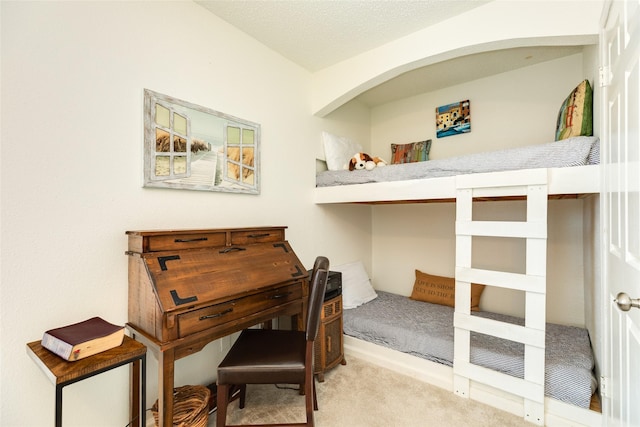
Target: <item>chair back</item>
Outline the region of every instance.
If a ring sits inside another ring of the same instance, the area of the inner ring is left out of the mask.
[[[317,335],[319,329],[322,306],[328,278],[329,268],[329,261],[326,257],[320,256],[316,258],[312,275],[311,280],[306,326],[306,341],[314,341]]]

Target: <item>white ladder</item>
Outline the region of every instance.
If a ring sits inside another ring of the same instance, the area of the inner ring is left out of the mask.
[[[478,174],[457,176],[456,217],[456,281],[454,327],[454,391],[458,396],[469,397],[470,379],[524,397],[524,419],[538,425],[544,425],[545,326],[546,320],[546,261],[547,239],[547,169],[530,169],[498,174]],[[470,315],[471,282],[517,290],[525,292],[525,325],[521,326]],[[472,236],[488,236],[526,239],[526,270],[524,274],[472,268]],[[470,358],[471,345],[470,340],[472,331],[524,344],[524,379],[515,377],[471,363]],[[472,221],[473,201],[474,197],[505,197],[526,195],[527,207],[526,221]]]

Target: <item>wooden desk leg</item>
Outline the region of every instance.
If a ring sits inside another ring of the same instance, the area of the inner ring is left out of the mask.
[[[158,360],[159,371],[158,382],[159,397],[158,402],[158,408],[162,411],[159,415],[159,427],[171,427],[173,424],[173,400],[174,378],[174,372],[175,354],[173,349],[171,349],[159,353]]]
[[[65,385],[57,384],[55,394],[55,427],[62,427],[62,389]]]

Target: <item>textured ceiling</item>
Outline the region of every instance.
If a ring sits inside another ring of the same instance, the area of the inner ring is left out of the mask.
[[[486,4],[492,0],[237,0],[193,0],[206,9],[290,60],[312,72],[317,71],[437,23]],[[423,93],[581,52],[582,46],[543,46],[506,49],[461,57],[413,70],[379,85],[359,95],[358,100],[371,107],[418,94]]]
[[[487,3],[491,0],[293,0],[286,1],[265,0],[195,0],[201,5],[216,15],[292,61],[313,72],[377,47]]]

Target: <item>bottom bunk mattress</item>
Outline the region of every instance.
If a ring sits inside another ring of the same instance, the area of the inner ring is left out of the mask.
[[[449,366],[453,366],[454,346],[454,311],[452,307],[412,300],[407,297],[377,290],[378,298],[354,309],[343,310],[344,334]],[[594,361],[588,331],[583,328],[546,323],[545,396],[585,408],[589,408],[592,395],[597,387],[593,373]],[[524,372],[524,344],[471,332],[471,363],[490,368],[522,379]],[[523,324],[523,319],[489,312],[474,312],[471,314],[516,324]]]

